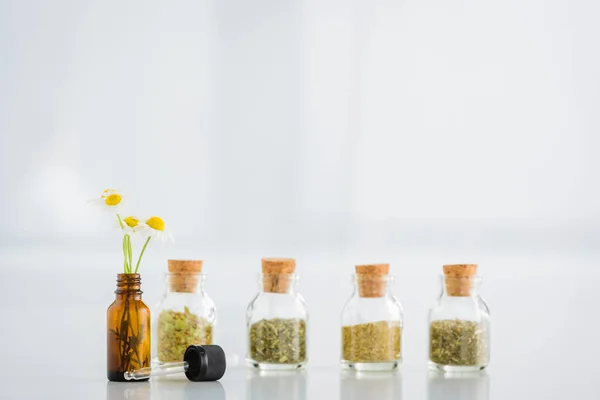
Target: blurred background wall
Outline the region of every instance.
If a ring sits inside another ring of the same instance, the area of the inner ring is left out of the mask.
[[[574,235],[598,230],[600,194],[595,178],[600,166],[598,156],[600,54],[592,50],[599,33],[592,16],[600,7],[589,2],[546,1],[483,3],[479,1],[253,1],[230,0],[158,2],[54,1],[1,1],[0,180],[2,199],[0,235],[2,242],[34,238],[67,241],[104,237],[97,229],[98,217],[90,213],[85,201],[107,187],[125,190],[144,212],[162,212],[179,238],[192,240],[203,248],[226,245],[231,250],[282,245],[287,241],[300,242],[308,248],[355,244],[371,236],[363,229],[412,231],[423,224],[447,228],[465,223],[501,230],[514,246],[527,230],[534,240],[554,245]],[[438,245],[443,236],[428,227],[424,244]]]
[[[590,1],[544,0],[487,2],[479,0],[317,0],[74,1],[1,0],[0,7],[0,266],[4,275],[0,289],[5,296],[24,286],[33,291],[20,302],[43,302],[62,309],[65,322],[86,315],[89,320],[78,332],[102,341],[104,310],[112,300],[113,281],[121,262],[119,238],[111,218],[85,202],[109,187],[126,192],[126,212],[163,216],[176,239],[175,244],[151,249],[143,266],[147,302],[159,299],[167,257],[203,258],[210,277],[206,287],[220,308],[220,340],[242,358],[244,350],[244,309],[257,289],[252,281],[263,256],[297,256],[315,331],[330,332],[313,338],[315,363],[327,363],[337,358],[337,316],[350,292],[349,276],[355,263],[389,261],[399,278],[397,292],[407,311],[406,339],[417,345],[407,349],[407,360],[421,361],[427,307],[437,292],[436,277],[443,262],[478,262],[492,283],[487,292],[500,319],[524,304],[502,302],[507,286],[516,295],[528,296],[532,286],[546,294],[544,275],[579,276],[578,281],[567,281],[565,306],[591,297],[582,287],[588,277],[597,277],[600,219],[599,159],[600,55],[597,49],[599,2]],[[103,348],[82,362],[102,373]],[[7,306],[8,317],[24,322],[27,317]],[[39,310],[39,326],[52,323],[49,315]],[[35,332],[3,332],[7,339]]]

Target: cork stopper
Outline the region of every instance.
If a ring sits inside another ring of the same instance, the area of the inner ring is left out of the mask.
[[[294,273],[296,264],[295,259],[289,258],[264,258],[260,261],[262,262],[263,284],[263,289],[265,292],[276,293],[287,293],[292,279],[290,275]]]
[[[365,265],[358,265],[354,267],[357,275],[357,280],[359,291],[359,297],[370,298],[383,297],[385,294],[387,281],[383,278],[389,274],[389,264],[369,264]]]
[[[169,282],[171,291],[176,292],[185,292],[190,293],[195,291],[198,282],[199,276],[202,270],[203,264],[203,260],[168,260]]]
[[[453,264],[449,265],[444,265],[443,270],[445,277],[445,282],[446,290],[449,296],[460,296],[462,297],[470,295],[470,291],[472,284],[471,278],[476,277],[477,268],[477,264]]]

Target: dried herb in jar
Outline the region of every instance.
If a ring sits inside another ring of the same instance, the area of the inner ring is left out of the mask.
[[[158,319],[158,357],[161,362],[177,362],[182,360],[187,347],[192,344],[212,344],[212,327],[209,321],[190,312],[189,308],[184,306],[184,312],[179,312],[171,310],[165,310],[160,313]]]
[[[430,328],[430,360],[435,363],[442,365],[469,366],[475,366],[485,364],[486,353],[484,331],[479,323],[473,321],[457,320],[448,320],[432,321]]]
[[[401,358],[401,330],[399,322],[389,321],[381,321],[377,322],[342,327],[342,356],[343,360],[357,362],[372,362],[393,361]]]
[[[269,363],[288,364],[303,362],[306,360],[306,324],[304,320],[298,319],[284,319],[276,318],[267,320],[263,319],[251,325],[249,334],[250,346],[250,357],[257,362]]]

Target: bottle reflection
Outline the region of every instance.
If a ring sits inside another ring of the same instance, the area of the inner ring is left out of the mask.
[[[396,371],[382,372],[373,373],[367,372],[343,371],[340,380],[340,400],[363,400],[367,399],[386,400],[402,400],[402,375]]]
[[[485,371],[457,373],[445,373],[437,371],[431,371],[428,380],[428,400],[489,400],[489,377]]]
[[[109,381],[107,384],[107,400],[150,400],[151,398],[150,381],[133,383],[127,382],[113,382]]]
[[[191,400],[204,399],[225,400],[226,398],[223,386],[218,382],[190,382],[186,380],[180,380],[153,378],[152,381],[131,383],[132,382],[107,382],[107,400],[157,400],[161,399],[178,400]]]
[[[225,390],[219,381],[205,382],[190,382],[186,380],[163,378],[151,379],[153,394],[150,400],[159,400],[163,399],[176,400],[196,400],[198,399],[225,400],[226,398]]]
[[[247,375],[246,390],[246,398],[249,400],[277,399],[296,400],[306,400],[306,373],[304,370],[286,371],[268,371],[250,370]]]

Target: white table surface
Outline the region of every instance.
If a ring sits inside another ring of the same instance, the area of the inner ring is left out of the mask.
[[[24,376],[10,379],[4,376],[1,380],[0,398],[5,399],[68,399],[147,400],[161,399],[178,400],[206,399],[223,400],[259,400],[280,399],[293,400],[316,399],[339,399],[416,400],[420,399],[437,400],[542,399],[597,399],[600,395],[600,386],[596,370],[583,366],[538,365],[534,363],[524,370],[520,367],[513,370],[509,367],[491,369],[487,372],[462,376],[445,376],[422,369],[405,367],[394,373],[346,373],[335,367],[309,368],[303,371],[269,373],[259,372],[244,368],[236,368],[229,370],[220,382],[191,383],[183,379],[154,379],[149,382],[135,383],[108,382],[102,377],[68,377]]]
[[[350,292],[348,276],[331,269],[325,273],[317,270],[325,261],[304,259],[301,265],[306,265],[300,286],[310,309],[308,352],[310,360],[307,369],[290,373],[259,373],[243,365],[245,349],[245,308],[256,291],[251,272],[245,276],[234,269],[233,265],[244,265],[245,260],[223,260],[220,269],[214,267],[206,288],[217,304],[219,319],[215,339],[224,348],[230,362],[224,378],[218,383],[191,383],[185,380],[154,380],[144,383],[112,383],[106,381],[105,323],[106,309],[114,297],[115,268],[106,267],[112,263],[100,257],[48,253],[43,257],[0,253],[0,267],[5,267],[0,284],[1,305],[0,354],[0,399],[153,399],[302,400],[306,399],[441,400],[600,399],[600,359],[598,307],[600,303],[598,257],[488,257],[481,263],[486,273],[483,292],[491,310],[492,322],[491,365],[484,374],[449,378],[429,373],[427,366],[427,310],[439,291],[437,261],[417,256],[395,264],[424,266],[418,269],[395,268],[399,277],[395,292],[403,303],[405,314],[403,341],[404,364],[396,373],[346,374],[337,365],[339,354],[339,313]],[[144,300],[153,307],[162,287],[161,264],[149,261],[143,278]],[[348,259],[339,262],[352,265]]]

